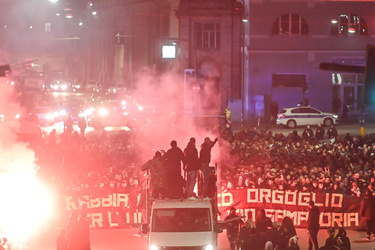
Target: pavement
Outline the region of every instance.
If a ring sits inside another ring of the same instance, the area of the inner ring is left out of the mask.
[[[375,249],[375,241],[366,242],[361,239],[364,238],[367,232],[361,231],[351,230],[347,230],[347,235],[350,240],[351,244],[351,250],[371,250]],[[298,244],[301,250],[308,250],[308,235],[305,229],[301,228],[297,228]],[[229,249],[229,244],[226,238],[226,233],[225,231],[219,235],[219,245],[217,250],[225,250]],[[319,246],[320,247],[324,246],[326,238],[328,237],[327,229],[321,229],[318,234],[318,238]]]

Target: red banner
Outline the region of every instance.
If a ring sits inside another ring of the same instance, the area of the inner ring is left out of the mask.
[[[320,211],[320,224],[322,228],[331,227],[342,227],[350,229],[358,229],[360,222],[359,210],[360,206],[361,198],[351,196],[337,193],[315,193],[295,192],[264,189],[235,189],[218,195],[218,205],[222,220],[229,214],[229,207],[235,207],[242,216],[247,216],[244,220],[251,219],[255,221],[256,214],[261,208],[265,209],[267,215],[273,221],[280,221],[286,216],[292,217],[295,227],[306,227],[306,223],[308,216],[308,202],[311,200],[315,201],[315,205],[319,207]]]
[[[282,191],[266,189],[237,189],[218,194],[218,207],[221,214],[221,219],[228,215],[230,207],[235,207],[238,213],[247,217],[243,220],[251,219],[255,221],[256,214],[261,208],[265,209],[267,215],[273,221],[281,221],[286,215],[292,218],[296,227],[306,227],[306,221],[308,217],[308,201],[313,200],[320,210],[320,224],[322,228],[331,227],[343,227],[349,229],[359,229],[360,221],[359,211],[361,199],[352,196],[336,193],[329,193],[323,194],[299,192]],[[65,196],[65,206],[68,211],[85,211],[89,220],[90,228],[115,228],[138,224],[142,224],[142,213],[145,213],[145,209],[139,209],[139,203],[140,195],[131,197],[127,194],[119,193],[113,193],[102,197],[86,196]]]

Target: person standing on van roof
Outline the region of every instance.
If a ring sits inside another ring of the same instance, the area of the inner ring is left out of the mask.
[[[201,145],[200,154],[199,158],[201,163],[201,169],[203,176],[203,189],[201,193],[202,193],[203,198],[207,197],[208,195],[209,179],[210,175],[210,171],[209,166],[211,159],[211,150],[218,140],[216,137],[214,141],[211,141],[209,137],[206,137],[203,144]]]
[[[167,169],[167,181],[168,183],[167,188],[171,195],[171,198],[180,198],[183,196],[183,192],[184,180],[181,174],[181,163],[185,163],[185,156],[182,150],[177,146],[177,142],[174,140],[170,142],[171,147],[163,156],[163,157],[166,161]]]
[[[146,170],[150,170],[151,179],[152,193],[152,197],[155,198],[163,198],[167,195],[166,188],[167,181],[165,160],[162,157],[161,151],[157,151],[152,159],[148,161],[143,165],[141,166],[141,170],[145,171]]]
[[[184,152],[186,160],[186,164],[184,166],[184,170],[185,170],[187,174],[186,181],[186,186],[185,190],[187,198],[188,197],[192,197],[194,196],[194,192],[193,192],[196,181],[197,174],[199,169],[200,169],[200,163],[198,155],[198,151],[195,144],[196,143],[196,139],[192,137],[189,142],[187,146],[184,150]]]

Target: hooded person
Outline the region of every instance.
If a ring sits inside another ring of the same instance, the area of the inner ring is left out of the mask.
[[[166,188],[167,182],[167,177],[165,160],[162,157],[162,153],[159,151],[157,151],[152,159],[148,161],[143,165],[141,166],[141,170],[145,171],[148,170],[150,171],[152,194],[153,198],[163,198],[167,196],[167,192]]]
[[[340,227],[337,234],[335,238],[336,242],[336,246],[338,246],[340,250],[351,250],[351,244],[349,238],[347,236],[346,230],[342,227]]]

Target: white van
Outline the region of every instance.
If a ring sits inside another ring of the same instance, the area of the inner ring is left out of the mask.
[[[181,249],[210,250],[216,249],[217,245],[217,234],[223,232],[222,228],[216,220],[216,214],[211,200],[157,200],[153,202],[151,213],[151,217],[149,231],[149,250]]]

